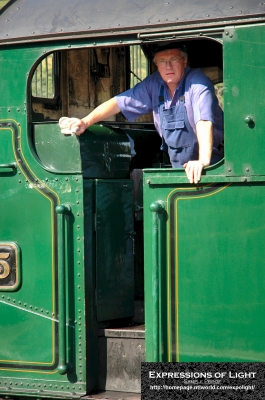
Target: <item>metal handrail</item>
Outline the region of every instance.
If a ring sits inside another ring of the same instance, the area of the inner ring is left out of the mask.
[[[0,169],[10,169],[15,170],[17,169],[17,165],[14,161],[14,163],[2,164],[0,164]]]
[[[159,302],[160,290],[160,284],[161,268],[159,256],[159,243],[158,245],[159,237],[158,214],[164,213],[165,207],[165,203],[159,200],[154,202],[150,205],[150,209],[153,213],[152,220],[152,284],[153,306],[153,345],[153,353],[152,362],[160,362],[160,342],[161,338],[160,315],[160,306]]]
[[[58,370],[59,374],[63,375],[70,371],[70,366],[67,362],[66,339],[66,274],[65,245],[65,215],[71,213],[71,207],[68,205],[58,205],[56,208],[56,212],[58,216],[57,224],[58,228],[58,290],[59,304],[58,308],[59,314],[59,360]]]

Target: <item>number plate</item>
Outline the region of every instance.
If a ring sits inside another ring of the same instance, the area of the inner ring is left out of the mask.
[[[21,278],[20,269],[20,248],[16,243],[12,242],[0,242],[0,291],[13,291],[17,289],[20,284],[20,276]]]

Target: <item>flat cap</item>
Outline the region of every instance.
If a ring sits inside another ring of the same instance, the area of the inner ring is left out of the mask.
[[[152,50],[153,55],[159,52],[173,49],[177,49],[187,53],[187,49],[186,45],[180,42],[175,42],[171,41],[173,42],[165,42],[159,43],[154,46]]]

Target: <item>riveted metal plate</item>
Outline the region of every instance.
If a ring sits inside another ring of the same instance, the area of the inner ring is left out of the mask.
[[[12,242],[0,242],[0,291],[12,291],[16,290],[19,286],[21,281],[21,265],[20,248],[16,243]]]

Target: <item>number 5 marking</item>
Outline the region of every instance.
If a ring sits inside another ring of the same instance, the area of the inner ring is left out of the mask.
[[[7,261],[4,261],[9,258],[10,254],[11,253],[0,253],[0,279],[3,279],[7,277],[10,273],[10,266]]]

